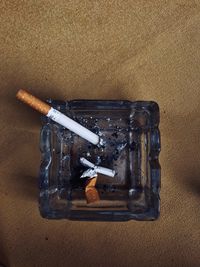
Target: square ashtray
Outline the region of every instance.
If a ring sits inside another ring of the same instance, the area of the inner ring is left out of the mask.
[[[53,107],[100,136],[104,141],[104,146],[96,146],[92,144],[46,117],[42,117],[43,126],[41,130],[40,147],[42,155],[42,161],[40,169],[40,194],[39,203],[41,215],[45,218],[54,219],[59,219],[63,218],[75,220],[116,221],[134,220],[154,220],[158,218],[160,200],[159,196],[160,184],[160,167],[159,163],[160,141],[160,135],[158,127],[159,123],[159,108],[157,103],[141,101],[134,102],[128,101],[90,100],[76,100],[64,102],[60,101],[48,100]],[[97,165],[114,170],[116,174],[114,177],[108,177],[104,175],[98,175],[96,187],[100,200],[91,204],[87,203],[85,195],[85,179],[80,178],[83,173],[86,169],[80,162],[81,156]]]

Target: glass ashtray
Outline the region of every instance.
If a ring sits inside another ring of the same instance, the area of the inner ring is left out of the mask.
[[[159,214],[160,199],[159,195],[160,187],[160,167],[159,163],[160,141],[160,135],[158,127],[159,123],[159,108],[157,103],[141,101],[134,102],[128,101],[90,100],[57,101],[53,100],[47,101],[55,108],[100,136],[104,141],[104,146],[96,146],[92,144],[54,122],[50,119],[44,116],[42,118],[43,125],[41,130],[40,145],[42,156],[39,179],[40,183],[40,189],[39,206],[41,215],[45,218],[52,219],[59,219],[63,218],[75,220],[115,221],[136,220],[154,220],[158,218]],[[98,175],[97,182],[95,187],[99,195],[99,200],[93,203],[87,203],[85,193],[86,178],[82,179],[80,177],[87,168],[80,163],[81,156],[98,166],[102,166],[111,169],[115,171],[115,177],[110,177],[103,175]]]

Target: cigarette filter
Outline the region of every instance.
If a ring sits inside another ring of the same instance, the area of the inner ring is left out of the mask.
[[[85,190],[86,199],[88,204],[95,202],[100,200],[100,199],[97,189],[95,187],[97,179],[97,177],[93,177],[93,178],[87,180]]]

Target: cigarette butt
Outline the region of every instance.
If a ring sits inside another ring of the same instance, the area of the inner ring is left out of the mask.
[[[88,204],[95,202],[100,200],[98,192],[96,188],[94,187],[86,187],[85,189],[86,199]]]
[[[100,200],[100,199],[97,189],[95,187],[97,179],[97,177],[93,177],[93,178],[87,180],[86,186],[85,188],[85,192],[87,203],[89,204]]]
[[[26,91],[22,89],[21,89],[17,92],[16,96],[18,99],[27,104],[31,107],[35,109],[45,115],[47,115],[49,111],[51,108],[51,106],[50,106],[46,103],[37,98]]]

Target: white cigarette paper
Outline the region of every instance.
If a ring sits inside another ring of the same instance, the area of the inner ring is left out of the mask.
[[[96,166],[95,169],[97,173],[98,173],[112,177],[116,176],[115,175],[115,171],[104,167]]]
[[[95,145],[99,144],[100,142],[100,137],[91,131],[86,128],[75,121],[71,119],[57,110],[51,107],[51,108],[46,116],[52,119],[52,120],[63,126],[76,134],[85,139],[91,143]]]
[[[85,178],[86,177],[90,178],[97,177],[97,173],[94,169],[90,168],[88,169],[82,174],[80,178]]]
[[[81,178],[86,177],[85,175],[87,174],[92,172],[93,170],[93,174],[95,173],[99,173],[107,176],[114,177],[115,175],[115,171],[108,168],[103,167],[99,166],[97,166],[89,161],[83,157],[80,158],[80,163],[85,166],[89,167],[90,169],[86,171],[81,177]],[[88,173],[86,172],[88,171]]]
[[[95,166],[96,165],[92,163],[83,157],[80,158],[80,163],[85,166],[90,168],[94,168]]]

